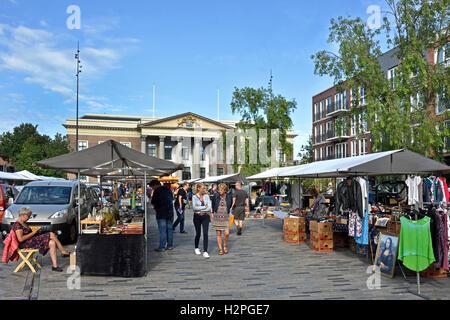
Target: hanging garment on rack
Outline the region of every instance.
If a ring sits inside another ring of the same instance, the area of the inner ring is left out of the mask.
[[[294,183],[291,185],[290,192],[290,196],[292,207],[293,208],[300,208],[300,184],[298,183]]]
[[[371,231],[370,232],[370,240],[371,250],[373,257],[373,259],[376,252],[377,252],[378,242],[380,231],[378,228],[373,227]]]
[[[367,214],[366,213],[367,200],[368,196],[367,187],[367,180],[364,179],[360,177],[359,177],[355,179],[357,180],[361,187],[361,194],[362,200],[361,198],[362,203],[362,207],[363,215]]]
[[[400,218],[401,224],[401,229],[399,243],[398,259],[402,261],[407,268],[413,271],[419,272],[428,268],[435,260],[432,243],[430,228],[430,223],[431,219],[427,217],[417,221],[408,220],[405,216]]]
[[[408,188],[408,205],[415,205],[416,203],[423,202],[423,199],[421,199],[419,192],[421,185],[422,181],[421,177],[415,176],[408,176],[408,178],[405,182]]]
[[[440,181],[437,177],[433,176],[431,176],[425,179],[426,188],[429,190],[430,200],[428,201],[423,200],[425,201],[423,202],[443,202],[444,200],[444,192],[442,187],[441,186]]]
[[[369,243],[369,215],[366,213],[361,223],[361,235],[360,237],[356,236],[355,238],[355,242],[358,244],[363,245],[368,245]],[[357,216],[358,218],[360,217],[358,216]]]
[[[435,222],[434,226],[435,230],[435,239],[433,242],[435,250],[434,251],[436,261],[435,265],[440,268],[447,270],[449,269],[448,260],[448,242],[447,227],[447,223],[446,214],[442,213],[438,211],[435,215]]]
[[[351,211],[357,213],[362,220],[363,216],[362,201],[362,196],[361,185],[352,177],[350,185],[347,184],[347,180],[342,181],[338,186],[336,192],[336,201],[335,214],[339,215],[342,206],[342,211]]]
[[[448,189],[448,186],[446,182],[446,178],[442,177],[439,177],[439,179],[440,179],[442,183],[443,189],[445,200],[445,202],[450,202],[450,193]]]
[[[358,213],[354,212],[350,212],[349,214],[348,229],[350,238],[351,237],[357,238],[361,238],[362,236],[362,220]]]

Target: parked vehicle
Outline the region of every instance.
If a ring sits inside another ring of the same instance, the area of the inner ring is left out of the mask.
[[[407,199],[407,187],[404,181],[385,181],[375,186],[375,204],[380,203],[384,205],[395,205],[399,202]]]
[[[1,222],[5,212],[12,203],[17,196],[18,192],[16,188],[12,186],[5,184],[0,184],[0,222]]]
[[[78,196],[78,181],[54,181],[39,181],[31,182],[24,187],[14,202],[5,212],[0,228],[3,238],[6,238],[10,231],[12,226],[16,221],[19,215],[19,209],[25,206],[30,207],[33,213],[27,223],[31,228],[36,227],[44,227],[49,231],[54,232],[61,240],[73,243],[76,241],[78,234],[78,204],[80,207],[81,215],[81,220],[85,219],[88,215],[88,202],[86,196],[87,192],[85,184],[80,184],[81,195],[79,204],[77,200]]]

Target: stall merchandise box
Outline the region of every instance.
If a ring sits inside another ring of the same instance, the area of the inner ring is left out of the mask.
[[[306,219],[303,217],[296,217],[292,216],[284,219],[284,224],[283,229],[284,231],[306,233]]]
[[[349,246],[349,238],[347,233],[337,232],[333,234],[334,246],[336,248],[348,248]]]
[[[432,264],[424,271],[420,272],[420,275],[425,278],[447,278],[447,272],[445,269],[438,267],[433,264]]]
[[[326,241],[333,241],[334,236],[333,233],[334,232],[328,233],[321,233],[323,234],[316,232],[311,232],[310,235],[310,239],[314,241],[319,241],[317,240]]]
[[[321,240],[313,241],[315,240],[310,240],[310,248],[313,250],[321,252],[330,252],[334,251],[334,245],[333,240]]]
[[[390,220],[387,225],[387,232],[394,235],[400,235],[401,229],[401,223],[400,221],[396,221]]]
[[[307,239],[307,237],[306,233],[294,232],[284,231],[284,241],[288,243],[305,243]]]

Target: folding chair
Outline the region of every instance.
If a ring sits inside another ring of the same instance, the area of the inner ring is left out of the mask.
[[[37,266],[40,270],[42,268],[41,267],[37,261],[35,256],[34,255],[40,251],[37,249],[17,249],[18,253],[22,261],[14,271],[14,273],[16,273],[24,268],[25,264],[26,265],[30,268],[33,273],[36,273],[36,269],[33,266],[33,264]]]

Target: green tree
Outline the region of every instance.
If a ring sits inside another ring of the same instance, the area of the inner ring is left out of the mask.
[[[300,163],[301,164],[306,164],[311,163],[314,161],[313,156],[313,148],[312,137],[310,134],[308,141],[306,145],[302,145],[301,148],[300,152],[297,156],[301,158]]]
[[[11,132],[3,133],[0,137],[0,149],[3,159],[10,161],[14,164],[17,171],[27,170],[37,175],[42,175],[58,177],[64,177],[67,175],[59,171],[43,169],[33,166],[34,162],[43,160],[65,154],[69,153],[67,137],[57,133],[53,139],[46,135],[40,135],[37,129],[39,126],[26,123],[14,128]]]
[[[440,64],[432,64],[428,62],[427,57],[429,50],[447,45],[449,38],[449,27],[448,23],[449,11],[448,0],[386,0],[393,23],[385,16],[379,29],[372,29],[359,18],[354,19],[341,17],[331,20],[330,33],[328,42],[337,44],[339,52],[320,51],[311,57],[315,62],[315,74],[332,76],[339,92],[352,90],[352,107],[349,115],[344,122],[348,124],[351,117],[360,118],[357,132],[362,135],[362,124],[366,123],[371,133],[374,152],[405,148],[438,159],[442,158],[444,139],[449,136],[448,128],[435,117],[433,110],[439,95],[442,104],[449,106],[450,69]],[[396,49],[392,51],[400,61],[394,78],[390,79],[383,73],[378,59],[381,54],[381,42]],[[364,91],[364,98],[362,94],[361,87]]]
[[[12,132],[6,132],[0,135],[0,157],[9,162],[14,162],[15,157],[20,153],[24,144],[27,139],[31,137],[35,137],[39,136],[37,129],[37,125],[35,126],[29,123],[24,123],[19,126],[14,128]]]
[[[33,166],[33,163],[39,161],[61,155],[69,152],[67,139],[58,133],[53,140],[47,135],[32,136],[28,138],[23,145],[21,152],[15,157],[15,164],[17,171],[27,170],[37,175],[41,175],[57,177],[64,177],[67,175],[59,171],[47,169],[43,169],[39,167]]]
[[[280,95],[275,95],[272,88],[272,76],[267,89],[263,87],[258,89],[246,87],[242,89],[235,88],[231,104],[232,114],[241,114],[241,120],[237,127],[239,129],[256,129],[257,135],[257,139],[259,139],[259,129],[266,129],[268,134],[267,139],[267,149],[269,160],[271,156],[271,142],[270,129],[279,129],[279,143],[281,148],[288,158],[291,158],[293,154],[293,146],[287,140],[287,131],[293,127],[293,123],[290,116],[293,111],[297,108],[297,104],[295,100],[289,101],[284,97]],[[261,164],[260,157],[257,157],[257,164],[249,164],[249,140],[246,143],[246,156],[245,163],[241,168],[241,172],[245,175],[251,175],[259,173],[267,165]],[[236,163],[235,169],[239,166]]]

